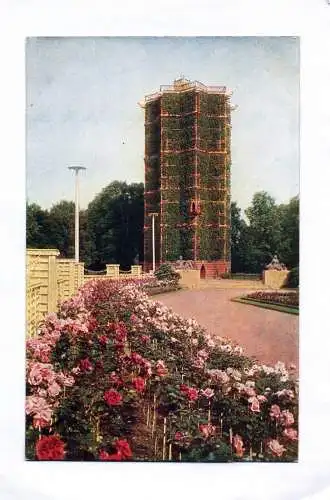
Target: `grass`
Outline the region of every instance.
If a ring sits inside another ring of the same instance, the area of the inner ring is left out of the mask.
[[[163,294],[167,293],[174,292],[181,290],[182,288],[178,286],[174,287],[173,286],[169,286],[167,287],[153,287],[149,289],[146,289],[145,292],[150,296],[160,295]]]
[[[232,301],[263,308],[267,309],[276,310],[276,311],[290,314],[299,315],[299,307],[294,306],[290,306],[272,303],[259,301],[254,299],[250,299],[243,297],[238,297],[230,299],[232,300]]]

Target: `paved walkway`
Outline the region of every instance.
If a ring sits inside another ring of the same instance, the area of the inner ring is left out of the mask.
[[[193,317],[212,334],[233,339],[243,347],[247,355],[253,356],[261,362],[271,364],[279,360],[287,364],[294,363],[298,368],[298,332],[299,316],[288,314],[230,301],[232,297],[244,295],[252,290],[218,289],[189,290],[161,295],[155,298],[185,317]]]

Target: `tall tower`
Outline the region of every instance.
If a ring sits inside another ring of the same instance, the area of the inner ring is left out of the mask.
[[[145,270],[152,269],[153,250],[153,241],[151,213],[159,213],[155,225],[155,259],[157,264],[181,259],[194,261],[196,267],[207,277],[217,277],[220,273],[230,271],[230,214],[231,114],[230,93],[225,87],[215,86],[206,86],[199,82],[180,78],[171,85],[161,86],[159,92],[146,96],[143,105],[145,109],[145,199],[144,248]]]

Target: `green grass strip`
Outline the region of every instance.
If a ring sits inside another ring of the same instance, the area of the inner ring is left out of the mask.
[[[299,308],[295,307],[285,306],[284,305],[265,303],[260,301],[248,299],[241,297],[231,298],[232,301],[237,302],[244,304],[252,305],[257,307],[274,310],[281,312],[290,314],[299,315]]]

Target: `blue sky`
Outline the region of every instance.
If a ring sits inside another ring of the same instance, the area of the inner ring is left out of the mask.
[[[27,195],[29,202],[35,202],[46,208],[63,199],[72,200],[74,195],[73,176],[66,166],[80,164],[88,168],[81,176],[81,205],[84,209],[97,193],[111,181],[144,182],[144,113],[137,103],[147,94],[158,90],[160,85],[169,84],[181,75],[192,80],[198,80],[208,85],[225,85],[233,90],[232,103],[239,105],[232,117],[232,198],[245,210],[256,191],[266,190],[279,202],[286,202],[299,192],[299,39],[290,37],[213,37],[117,38],[88,37],[84,38],[29,38],[26,45],[27,103]]]

